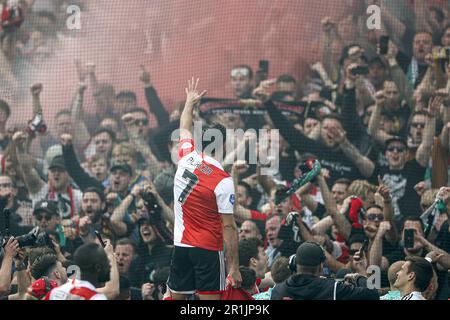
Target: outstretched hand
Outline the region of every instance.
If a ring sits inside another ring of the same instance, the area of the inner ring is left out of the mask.
[[[193,105],[197,104],[200,100],[207,92],[206,90],[205,90],[200,93],[198,92],[197,88],[199,80],[200,79],[194,80],[193,76],[192,79],[188,81],[188,86],[186,89],[186,103],[192,104]]]

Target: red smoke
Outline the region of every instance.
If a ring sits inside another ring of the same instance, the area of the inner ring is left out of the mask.
[[[201,89],[207,89],[212,97],[231,97],[232,93],[229,84],[229,70],[235,64],[250,64],[256,72],[260,58],[270,61],[270,78],[283,73],[291,73],[300,78],[299,61],[319,58],[312,48],[312,42],[321,34],[320,19],[327,15],[337,16],[342,1],[284,0],[271,1],[265,0],[228,1],[205,0],[178,0],[174,1],[160,0],[108,1],[89,1],[89,8],[81,16],[82,30],[66,31],[69,36],[53,59],[47,64],[33,81],[41,81],[44,85],[42,99],[48,120],[57,111],[70,104],[77,82],[74,60],[79,59],[85,63],[91,61],[97,64],[97,76],[99,81],[112,83],[118,91],[131,88],[138,94],[139,104],[145,107],[142,86],[139,80],[140,65],[144,64],[150,72],[155,86],[167,107],[172,110],[177,102],[184,100],[184,87],[191,76],[199,77]],[[92,109],[92,102],[88,98],[85,109]],[[153,39],[153,49],[149,44],[149,39]],[[22,121],[25,114],[21,113]]]

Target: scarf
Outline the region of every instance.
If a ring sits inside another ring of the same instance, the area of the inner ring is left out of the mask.
[[[52,186],[50,189],[46,199],[58,202],[58,207],[61,211],[62,219],[69,218],[62,215],[64,214],[66,208],[65,204],[67,203],[62,203],[62,201],[66,202],[66,199],[63,198],[61,194],[57,194]],[[70,218],[74,218],[74,207],[73,190],[71,186],[69,185],[66,190],[67,193],[69,198],[70,214]]]
[[[409,82],[412,88],[416,87],[415,86],[415,84],[419,76],[419,70],[418,63],[415,57],[413,57],[409,66],[408,65],[407,76],[408,82]]]

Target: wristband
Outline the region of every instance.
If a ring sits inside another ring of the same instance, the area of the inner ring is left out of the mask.
[[[429,263],[433,263],[432,259],[429,257],[425,257],[425,261],[426,259]]]

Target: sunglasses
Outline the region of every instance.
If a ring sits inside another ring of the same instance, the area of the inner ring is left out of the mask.
[[[36,215],[35,217],[37,221],[42,221],[40,220],[45,219],[46,221],[50,221],[52,218],[52,216],[50,215]]]
[[[413,123],[411,123],[411,127],[416,128],[422,128],[422,130],[425,126],[425,123],[421,123],[415,122]]]
[[[246,68],[237,68],[232,70],[231,71],[231,77],[236,77],[240,75],[245,76],[249,76],[249,70]]]
[[[3,183],[1,184],[0,182],[0,188],[11,188],[12,186],[12,184],[10,183]]]
[[[406,149],[402,147],[390,147],[386,150],[390,152],[394,152],[396,151],[400,153],[403,152],[405,152]]]
[[[146,119],[139,119],[141,120],[136,120],[135,123],[137,125],[148,125],[149,123],[150,122]]]
[[[370,221],[383,221],[384,219],[384,218],[383,214],[369,214],[371,215],[367,215],[367,220]]]

